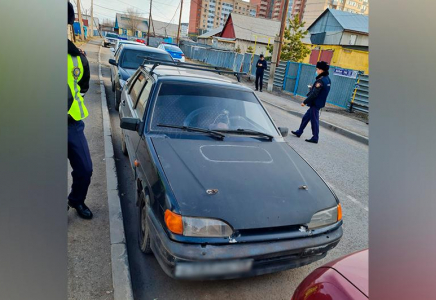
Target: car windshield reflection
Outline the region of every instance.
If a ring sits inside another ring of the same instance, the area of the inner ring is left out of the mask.
[[[252,92],[229,88],[204,84],[198,84],[176,83],[172,82],[162,84],[153,112],[151,129],[162,131],[181,131],[176,128],[163,128],[156,126],[159,124],[170,124],[176,126],[186,126],[206,129],[211,130],[233,131],[236,133],[241,129],[260,132],[274,136],[278,135],[276,130],[269,117]]]

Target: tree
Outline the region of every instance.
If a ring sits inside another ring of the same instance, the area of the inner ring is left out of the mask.
[[[253,52],[254,54],[254,50],[252,46],[249,46],[246,51],[246,53],[252,54]]]
[[[301,62],[306,56],[310,54],[310,50],[303,44],[301,40],[308,34],[308,30],[303,30],[305,22],[300,22],[298,14],[291,20],[289,20],[289,24],[288,28],[285,28],[283,44],[280,59],[286,61],[288,60],[296,62]],[[273,43],[272,45],[267,46],[267,50],[271,53],[273,52]]]
[[[136,31],[138,30],[139,25],[142,21],[140,18],[142,14],[136,9],[130,8],[128,8],[125,13],[128,19],[127,24],[128,24],[128,28],[125,28],[131,31],[134,36],[136,35]]]

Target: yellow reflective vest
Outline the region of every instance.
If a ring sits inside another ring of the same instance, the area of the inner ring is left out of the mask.
[[[83,65],[80,56],[73,56],[68,53],[68,86],[70,90],[73,97],[73,102],[68,112],[68,113],[74,120],[79,121],[85,119],[88,115],[88,111],[84,103],[84,99],[80,93],[80,87],[78,83],[81,79],[83,75],[84,71]]]

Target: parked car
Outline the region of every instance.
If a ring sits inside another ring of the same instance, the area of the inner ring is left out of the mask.
[[[118,35],[114,33],[107,33],[103,42],[103,46],[106,47],[110,46],[111,45],[115,45],[118,40]]]
[[[367,249],[343,257],[318,268],[308,275],[297,288],[291,300],[323,300],[327,299],[338,300],[367,300],[369,297],[369,291],[368,287],[369,283],[368,250]]]
[[[177,45],[173,44],[165,43],[161,43],[158,47],[158,48],[166,51],[172,56],[174,60],[182,62],[185,62],[185,56],[183,52]]]
[[[121,95],[121,91],[126,82],[129,78],[138,68],[144,60],[145,56],[170,62],[173,62],[171,56],[165,51],[140,44],[139,45],[135,44],[123,43],[116,52],[114,58],[109,60],[111,67],[111,73],[112,91],[115,92],[115,109],[118,110],[120,103]]]
[[[278,128],[254,92],[232,80],[212,72],[228,73],[223,70],[213,70],[203,66],[186,65],[178,62],[168,63],[145,61],[122,90],[120,110],[120,125],[122,129],[122,151],[128,156],[135,175],[139,246],[144,253],[153,253],[165,273],[174,278],[197,279],[234,278],[276,272],[309,264],[322,258],[339,243],[342,236],[342,212],[338,198],[314,170],[283,139],[288,133],[288,128]]]
[[[140,46],[144,45],[135,41],[125,40],[118,40],[115,44],[113,48],[111,48],[111,52],[115,55],[116,51],[117,52],[121,45],[125,44],[138,45],[142,45]]]

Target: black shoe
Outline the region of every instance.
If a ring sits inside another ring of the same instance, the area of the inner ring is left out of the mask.
[[[93,215],[89,208],[84,204],[73,205],[69,202],[68,201],[68,205],[76,210],[79,216],[84,219],[92,219]]]
[[[258,91],[258,89],[255,89],[255,91]]]
[[[262,92],[262,90],[259,91]]]
[[[310,143],[314,143],[317,144],[318,142],[318,141],[311,139],[306,139],[305,141]]]
[[[301,135],[302,134],[299,134],[295,131],[291,131],[292,134],[299,138]]]

